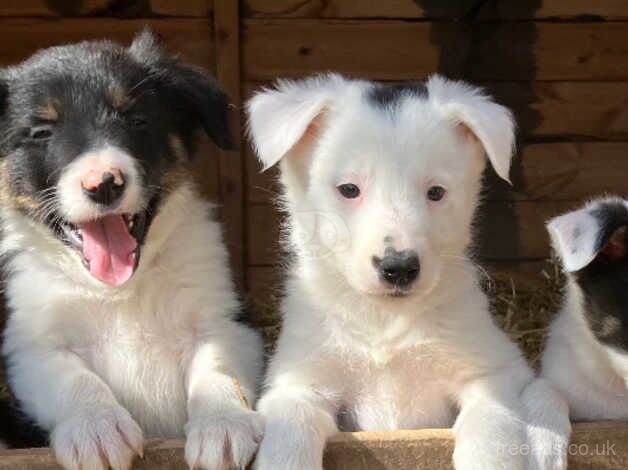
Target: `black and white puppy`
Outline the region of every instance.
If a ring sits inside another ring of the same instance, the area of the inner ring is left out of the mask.
[[[593,201],[580,209],[557,217],[547,224],[553,243],[568,278],[566,300],[559,315],[553,323],[543,357],[542,374],[554,382],[568,400],[572,420],[628,419],[628,201],[620,198],[605,198]]]
[[[263,421],[252,408],[262,363],[261,341],[256,333],[234,320],[241,308],[234,289],[219,225],[210,218],[210,207],[198,196],[186,166],[195,149],[196,132],[202,129],[223,149],[230,145],[227,122],[228,100],[213,81],[199,71],[161,53],[150,33],[141,33],[128,49],[106,40],[45,49],[18,66],[0,70],[0,218],[7,277],[6,293],[10,310],[4,346],[10,386],[28,416],[48,432],[59,462],[68,469],[128,469],[135,454],[141,454],[143,437],[187,437],[186,460],[194,468],[223,469],[231,466],[244,467],[253,455],[263,432]]]

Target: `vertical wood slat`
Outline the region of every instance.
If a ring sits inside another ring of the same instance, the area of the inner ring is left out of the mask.
[[[241,125],[240,103],[241,105],[240,78],[239,6],[239,2],[232,0],[214,0],[214,22],[216,69],[217,78],[230,98],[235,107],[232,118],[232,134],[238,148],[234,151],[219,151],[220,171],[220,192],[226,236],[226,240],[230,253],[235,281],[242,288],[244,284],[244,226],[243,155],[240,149],[239,140]]]

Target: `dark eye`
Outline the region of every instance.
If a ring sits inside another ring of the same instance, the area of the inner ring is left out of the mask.
[[[34,140],[43,141],[48,140],[52,135],[52,130],[51,126],[38,126],[30,129],[28,138]]]
[[[442,200],[446,193],[446,189],[444,187],[440,186],[433,186],[428,189],[427,194],[427,198],[432,201],[438,201]]]
[[[349,183],[347,184],[342,184],[337,187],[338,190],[343,197],[350,199],[357,198],[360,194],[360,190],[358,186],[354,184]]]
[[[125,117],[125,121],[128,126],[137,129],[143,129],[147,127],[148,121],[146,117],[141,115],[133,114]]]

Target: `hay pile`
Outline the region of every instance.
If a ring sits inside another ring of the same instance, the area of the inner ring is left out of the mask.
[[[492,302],[494,318],[499,326],[503,328],[512,339],[518,343],[532,366],[538,368],[546,332],[550,322],[561,306],[564,290],[564,277],[557,263],[549,260],[544,266],[538,278],[532,282],[516,284],[512,279],[504,276],[495,275],[493,279],[484,281],[484,288]]]

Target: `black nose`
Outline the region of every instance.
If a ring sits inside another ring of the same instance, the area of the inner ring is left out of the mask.
[[[117,182],[115,175],[110,172],[104,172],[102,175],[102,179],[101,183],[94,187],[89,188],[89,189],[83,186],[84,193],[93,201],[99,204],[106,205],[111,205],[121,198],[125,188],[125,184],[121,174]]]
[[[374,267],[376,268],[382,281],[395,287],[402,288],[406,288],[417,279],[420,272],[420,265],[417,253],[411,250],[407,250],[399,252],[391,248],[387,248],[384,257],[380,258],[375,256],[372,259]]]

